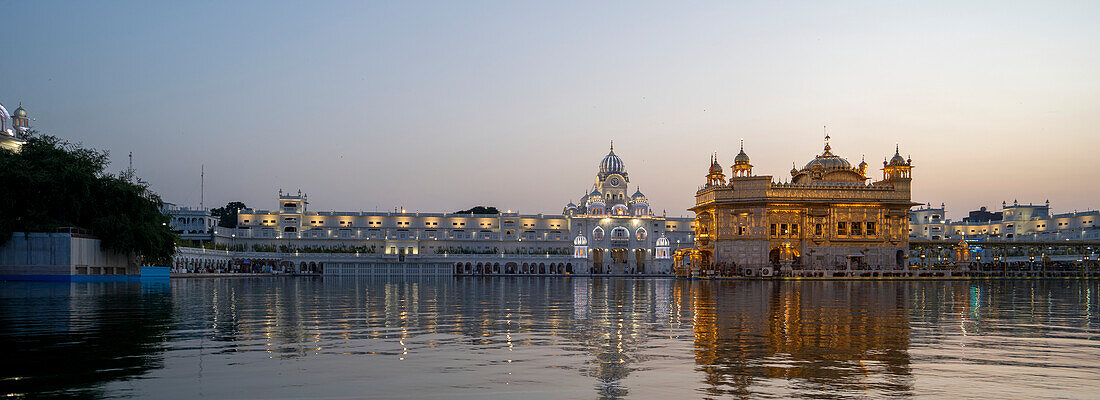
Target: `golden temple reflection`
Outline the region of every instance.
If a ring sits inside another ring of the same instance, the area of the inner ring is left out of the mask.
[[[872,384],[879,390],[890,392],[906,392],[912,389],[908,351],[909,329],[908,312],[904,299],[909,296],[907,285],[870,285],[846,282],[816,282],[811,284],[772,282],[723,282],[694,281],[682,282],[690,299],[681,298],[680,302],[689,302],[694,316],[695,358],[710,394],[748,396],[757,392],[757,380],[778,379],[802,381],[823,387],[840,386],[850,390],[853,385],[872,385],[860,376],[877,376],[882,381]]]

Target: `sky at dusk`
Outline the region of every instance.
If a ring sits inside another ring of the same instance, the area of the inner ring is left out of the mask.
[[[1056,212],[1100,208],[1100,2],[669,2],[665,3],[521,2],[34,2],[2,2],[0,100],[10,111],[21,101],[40,131],[111,152],[112,171],[124,170],[131,151],[136,172],[170,203],[198,206],[201,164],[205,164],[207,207],[238,199],[255,208],[274,208],[278,189],[308,192],[313,210],[371,210],[452,211],[483,203],[526,213],[556,213],[590,189],[599,163],[613,139],[634,186],[639,185],[657,212],[686,216],[714,151],[728,170],[742,137],[756,173],[789,181],[792,162],[800,167],[822,151],[822,127],[827,125],[834,152],[857,164],[863,155],[875,170],[897,145],[914,160],[914,201],[947,204],[951,219],[983,205],[998,208],[1002,200],[1040,203],[1049,198]]]

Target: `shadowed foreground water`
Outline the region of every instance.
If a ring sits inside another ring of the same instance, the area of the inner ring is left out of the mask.
[[[155,398],[538,398],[951,398],[1097,398],[1100,394],[1100,354],[1095,297],[1100,283],[1079,281],[951,282],[740,282],[567,278],[446,278],[422,279],[244,278],[175,280],[170,283],[0,283],[0,394],[16,397]]]

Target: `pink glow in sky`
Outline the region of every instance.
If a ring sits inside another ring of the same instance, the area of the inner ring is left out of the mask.
[[[200,164],[206,165],[206,204],[213,207],[235,199],[260,208],[272,208],[277,189],[308,191],[314,209],[451,211],[482,203],[524,212],[554,213],[589,189],[610,140],[656,211],[685,215],[715,150],[728,169],[742,137],[757,172],[788,180],[792,162],[800,166],[821,151],[821,127],[828,124],[834,151],[856,163],[864,154],[873,168],[898,145],[914,159],[914,201],[947,204],[952,219],[983,205],[999,207],[1001,201],[1051,201],[1056,212],[1100,207],[1100,163],[1096,162],[1100,118],[1100,2],[717,2],[709,3],[617,4],[500,2],[376,3],[23,2],[7,4],[0,30],[6,59],[0,65],[0,101],[11,108],[21,100],[42,131],[111,151],[115,170],[125,169],[127,153],[133,151],[136,171],[170,202],[198,206]]]

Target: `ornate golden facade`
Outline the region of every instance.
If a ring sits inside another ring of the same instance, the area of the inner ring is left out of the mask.
[[[845,159],[833,153],[826,135],[824,151],[800,169],[792,168],[790,183],[775,182],[772,176],[752,175],[752,166],[743,146],[736,158],[728,182],[716,158],[712,158],[706,185],[696,192],[696,204],[691,210],[696,213],[696,242],[687,261],[679,263],[682,273],[718,273],[738,275],[769,275],[792,270],[905,268],[907,262],[909,209],[916,204],[911,202],[911,160],[902,157],[897,148],[892,159],[883,161],[882,179],[868,183],[866,161],[854,167]]]

